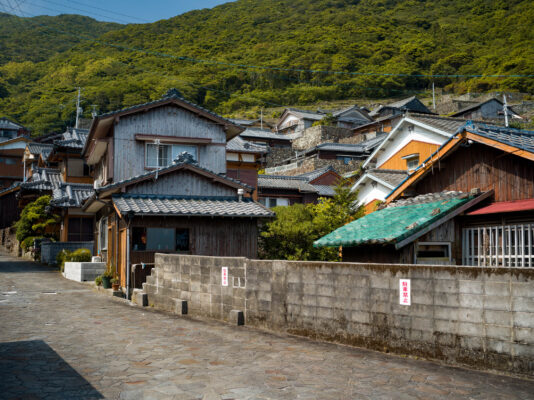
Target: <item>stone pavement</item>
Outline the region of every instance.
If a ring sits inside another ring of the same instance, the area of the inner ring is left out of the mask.
[[[354,348],[315,342],[290,336],[270,334],[244,327],[234,327],[211,321],[199,321],[138,308],[95,293],[86,285],[65,280],[56,272],[36,264],[0,256],[0,399],[206,399],[437,399],[534,399],[534,382],[503,376],[443,366],[437,363],[415,360]]]

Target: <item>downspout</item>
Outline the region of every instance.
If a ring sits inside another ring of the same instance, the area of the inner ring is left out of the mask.
[[[128,223],[126,231],[126,266],[127,272],[126,281],[126,296],[127,300],[131,300],[130,291],[130,272],[131,274],[130,265],[130,230],[129,223]]]

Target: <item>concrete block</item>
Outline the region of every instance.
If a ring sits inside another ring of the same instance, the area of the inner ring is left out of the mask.
[[[503,296],[491,295],[484,297],[484,307],[486,310],[509,311],[511,311],[510,296]]]
[[[512,317],[514,326],[517,327],[530,328],[534,328],[534,313],[532,312],[513,312],[513,316]]]
[[[534,356],[534,346],[522,344],[518,344],[514,343],[512,345],[511,343],[512,350],[512,354],[514,357],[518,357],[533,358]]]
[[[414,317],[409,319],[410,325],[404,326],[406,328],[410,328],[419,330],[424,331],[433,331],[434,329],[434,321],[433,319],[425,318]]]
[[[511,326],[512,313],[507,311],[485,310],[484,313],[484,322],[488,324],[498,325],[505,326]]]
[[[435,279],[434,282],[434,292],[457,293],[458,291],[458,283],[456,280],[442,279]],[[430,292],[432,289],[432,281],[428,281],[428,285],[423,290]],[[411,291],[414,291],[413,287]]]
[[[371,275],[369,281],[370,287],[374,288],[385,289],[389,289],[389,279],[379,275]]]
[[[431,292],[423,292],[411,290],[411,300],[412,304],[419,304],[430,305],[434,304],[434,300],[433,296]],[[397,300],[398,298],[398,288],[396,292]]]
[[[458,323],[454,321],[442,320],[437,319],[435,320],[434,321],[434,327],[435,331],[440,333],[447,334],[457,334],[457,330]]]
[[[322,285],[317,285],[316,289],[317,291],[317,295],[320,296],[325,296],[332,297],[335,295],[334,290],[334,286],[329,285],[325,285],[321,284]]]
[[[484,313],[482,309],[478,309],[460,308],[456,313],[458,321],[474,323],[482,323],[483,321],[483,315]]]
[[[479,309],[483,308],[483,306],[484,296],[480,295],[468,294],[459,294],[459,304],[461,307],[468,308],[479,308]]]
[[[245,325],[245,314],[243,311],[239,310],[231,310],[228,319],[231,323],[238,326]]]
[[[484,294],[484,283],[482,280],[476,281],[478,280],[459,280],[458,283],[458,289],[459,293],[466,294]]]
[[[512,301],[512,309],[513,311],[524,312],[534,312],[534,297],[514,297]],[[534,293],[531,295],[534,296]]]
[[[148,295],[141,289],[134,289],[133,292],[132,297],[132,301],[136,304],[142,307],[147,307],[148,305]]]
[[[445,320],[456,321],[458,320],[458,308],[456,307],[434,306],[434,318],[439,319]]]
[[[332,321],[333,317],[333,309],[331,308],[321,307],[317,307],[316,312],[316,318],[321,319]]]
[[[512,347],[510,342],[496,339],[487,339],[486,342],[486,346],[487,350],[492,352],[504,354],[510,354],[511,356]]]
[[[105,272],[106,268],[106,264],[101,262],[97,263],[87,262],[65,262],[64,267],[64,276],[66,279],[73,280],[79,282],[89,281],[94,281],[96,277],[100,276]]]
[[[459,307],[460,306],[460,302],[459,297],[461,295],[455,294],[439,293],[435,293],[434,296],[434,305],[443,306],[455,307]]]
[[[318,307],[327,307],[332,308],[334,304],[334,300],[333,297],[323,296],[317,296],[317,301],[316,303]]]
[[[465,322],[458,322],[457,325],[457,333],[462,336],[474,336],[480,338],[484,336],[484,331],[483,326],[482,324],[478,324]]]
[[[188,313],[188,302],[184,300],[178,299],[173,299],[175,304],[174,307],[174,313],[180,315],[187,315]]]
[[[520,342],[521,344],[525,344],[534,345],[534,328],[514,328],[514,338],[516,342]]]
[[[510,294],[510,288],[511,286],[509,282],[496,282],[488,281],[490,282],[485,282],[485,294],[487,295],[500,296],[509,296]]]
[[[485,325],[486,337],[499,340],[506,341],[512,341],[512,334],[513,328],[504,326],[492,325],[489,324]]]
[[[512,283],[512,292],[513,296],[529,297],[534,295],[534,281],[532,281],[526,283],[522,282],[517,283],[515,282]]]

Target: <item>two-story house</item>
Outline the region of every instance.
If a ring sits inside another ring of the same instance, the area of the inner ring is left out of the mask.
[[[155,252],[178,253],[217,256],[238,256],[255,257],[257,253],[258,222],[260,218],[271,218],[273,213],[250,198],[253,187],[227,176],[226,143],[244,130],[241,126],[183,99],[177,90],[171,90],[159,100],[94,117],[83,153],[86,161],[95,171],[95,193],[83,204],[83,211],[96,214],[97,251],[114,270],[123,289],[141,285],[139,263],[153,263]],[[135,282],[129,279],[135,271]]]

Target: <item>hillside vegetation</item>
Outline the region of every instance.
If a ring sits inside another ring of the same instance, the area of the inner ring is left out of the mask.
[[[532,28],[534,10],[528,0],[239,0],[210,9],[195,11],[151,24],[132,25],[100,35],[97,41],[84,41],[43,61],[28,58],[0,66],[0,112],[27,124],[39,133],[62,128],[62,124],[72,122],[74,115],[73,98],[76,85],[83,87],[85,111],[87,116],[93,103],[102,112],[158,98],[170,87],[176,87],[190,100],[221,113],[229,114],[246,109],[291,104],[310,104],[321,101],[363,98],[400,97],[428,88],[433,79],[436,85],[455,92],[501,90],[534,92],[534,78],[485,78],[453,77],[431,78],[413,75],[435,74],[452,75],[485,74],[534,75],[534,34]],[[346,73],[321,73],[286,71],[281,69],[328,70]],[[223,65],[212,62],[280,68],[278,70]],[[394,73],[408,76],[360,75],[356,73]]]

